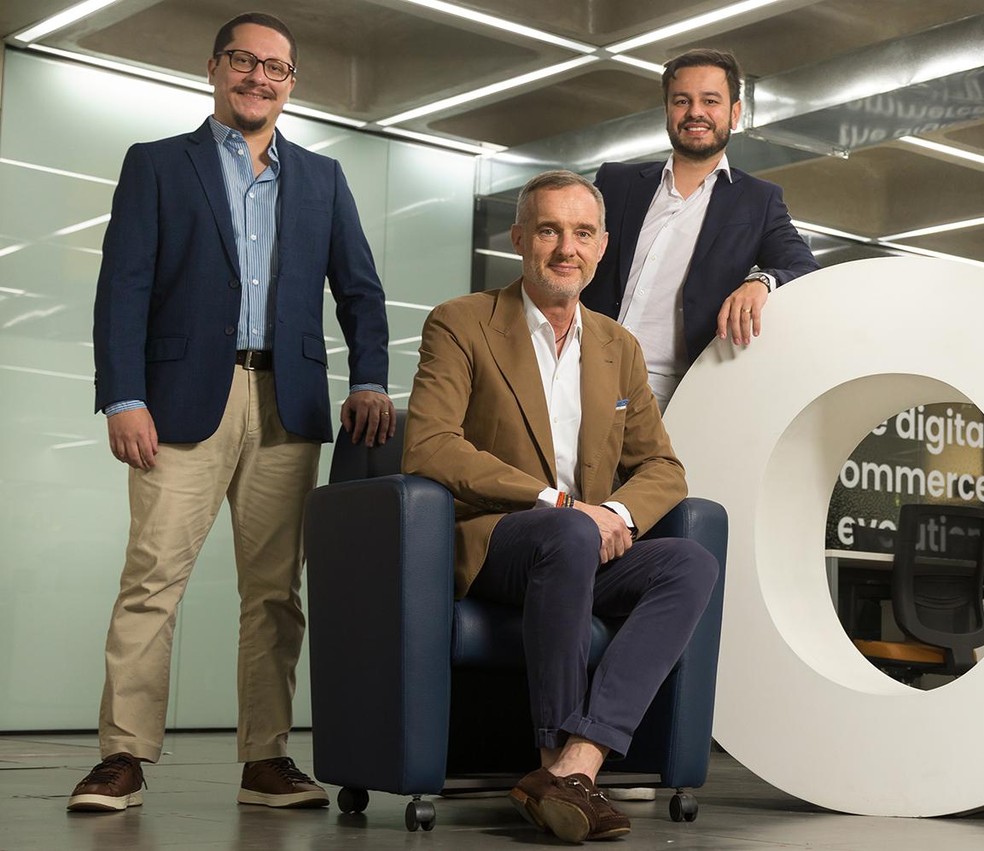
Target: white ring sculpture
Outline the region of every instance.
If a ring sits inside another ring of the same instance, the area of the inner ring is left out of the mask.
[[[716,500],[726,506],[731,524],[714,736],[727,751],[761,778],[798,798],[838,811],[885,816],[934,816],[984,808],[981,756],[984,751],[984,663],[946,686],[925,693],[892,680],[869,664],[848,639],[835,614],[826,580],[823,542],[829,500],[839,469],[863,437],[880,422],[914,405],[968,400],[984,410],[984,269],[951,261],[889,257],[826,268],[791,283],[768,299],[761,334],[745,350],[715,339],[688,373],[667,408],[666,425],[687,471],[691,494]]]

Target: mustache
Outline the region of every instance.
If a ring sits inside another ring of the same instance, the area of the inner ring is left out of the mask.
[[[253,83],[243,83],[233,88],[234,92],[242,94],[261,94],[268,97],[274,97],[274,94],[270,88],[261,84]]]

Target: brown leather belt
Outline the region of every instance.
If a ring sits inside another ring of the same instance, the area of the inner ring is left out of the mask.
[[[238,350],[236,354],[236,363],[247,370],[270,370],[273,366],[273,355],[271,350]]]

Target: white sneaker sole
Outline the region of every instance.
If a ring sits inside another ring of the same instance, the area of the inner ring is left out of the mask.
[[[73,811],[122,811],[131,806],[140,806],[143,802],[142,792],[138,791],[128,795],[116,797],[93,794],[83,794],[70,797],[66,809]]]
[[[241,804],[261,805],[269,807],[281,808],[300,807],[327,807],[329,803],[329,798],[327,793],[323,791],[315,791],[287,794],[268,794],[240,788],[236,801]]]

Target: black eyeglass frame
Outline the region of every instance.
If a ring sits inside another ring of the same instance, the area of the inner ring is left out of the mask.
[[[264,75],[270,80],[274,82],[283,82],[292,76],[296,76],[296,67],[283,60],[272,57],[267,59],[262,60],[251,52],[240,49],[231,49],[220,51],[215,53],[213,58],[219,58],[222,56],[228,56],[231,69],[239,73],[251,73],[255,68],[257,64],[262,65]],[[250,69],[242,70],[234,67],[232,63],[234,54],[241,54],[248,57],[253,61]],[[288,73],[284,77],[280,78],[272,76],[267,66],[267,62],[274,62],[283,65],[288,69]]]

